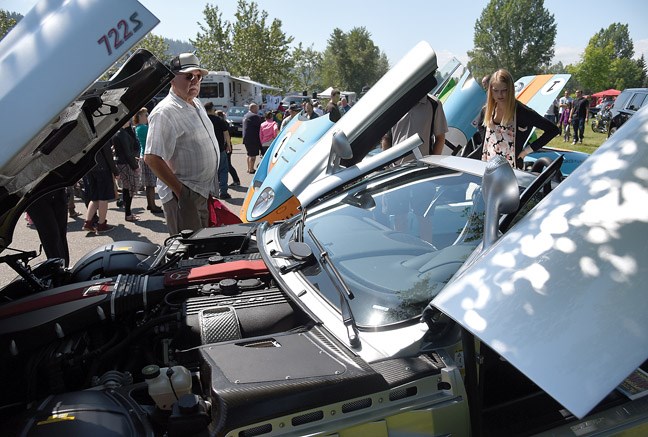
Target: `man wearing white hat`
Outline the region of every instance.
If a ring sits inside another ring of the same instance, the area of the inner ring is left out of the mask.
[[[191,53],[183,53],[171,60],[170,69],[175,75],[171,82],[170,93],[151,111],[144,160],[158,177],[157,191],[162,203],[170,235],[174,235],[185,229],[196,230],[208,226],[208,212],[207,199],[211,193],[217,193],[217,173],[219,158],[219,147],[212,124],[203,106],[197,98],[203,76],[209,72],[205,69],[201,68],[197,57]]]

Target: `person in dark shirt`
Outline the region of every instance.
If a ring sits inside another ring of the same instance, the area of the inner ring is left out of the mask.
[[[247,154],[247,172],[251,174],[255,173],[255,165],[256,157],[259,156],[261,150],[260,133],[260,127],[263,121],[262,117],[258,114],[259,106],[255,103],[251,103],[249,106],[249,111],[244,115],[243,122],[243,141]]]
[[[139,162],[140,149],[132,129],[128,121],[112,138],[115,160],[122,186],[122,192],[123,204],[125,212],[125,220],[131,222],[137,221],[138,217],[132,213],[131,208],[133,197],[137,191],[139,186]]]
[[[108,201],[116,198],[114,178],[119,177],[119,173],[114,162],[111,150],[111,143],[109,140],[99,151],[96,155],[96,164],[83,178],[85,190],[85,199],[88,203],[86,219],[83,225],[82,229],[88,233],[99,234],[113,230],[114,226],[108,224],[106,219],[108,207]],[[97,215],[98,219],[95,223],[95,215]]]
[[[232,178],[233,182],[229,186],[231,187],[240,186],[241,182],[237,172],[235,168],[232,163],[231,157],[233,152],[233,146],[230,134],[228,129],[224,134],[227,149],[227,160],[229,169],[229,173]],[[225,112],[221,110],[217,110],[215,114],[227,123],[227,120]]]
[[[208,116],[213,125],[217,141],[218,141],[220,154],[218,170],[219,194],[219,199],[231,199],[231,196],[228,192],[228,186],[227,182],[229,167],[227,153],[231,153],[231,141],[229,135],[229,126],[225,120],[215,114],[214,106],[212,102],[207,102],[204,106]]]
[[[325,112],[329,114],[329,118],[333,123],[337,122],[341,117],[341,113],[338,106],[338,102],[340,101],[340,91],[337,89],[333,89],[331,92],[331,98],[326,108]]]
[[[56,258],[60,258],[64,260],[65,266],[69,265],[69,251],[67,239],[67,209],[66,188],[60,188],[41,196],[26,209],[37,231],[47,259]]]
[[[582,94],[582,90],[576,90],[576,97],[572,103],[572,107],[570,115],[570,120],[573,130],[573,137],[574,139],[572,144],[582,143],[584,132],[584,127],[588,120],[589,102]]]

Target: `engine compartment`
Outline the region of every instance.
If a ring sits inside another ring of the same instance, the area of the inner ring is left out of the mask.
[[[388,377],[350,351],[321,326],[320,322],[279,287],[258,253],[254,236],[256,224],[204,229],[169,239],[162,248],[133,246],[128,257],[122,248],[104,247],[90,253],[69,270],[51,267],[38,280],[50,288],[27,292],[29,279],[17,279],[2,290],[5,302],[0,308],[0,340],[2,373],[9,376],[0,395],[0,422],[15,432],[37,429],[47,435],[76,435],[101,434],[100,424],[110,416],[121,435],[190,435],[193,428],[198,436],[208,428],[213,435],[226,434],[229,430],[318,407],[383,392],[425,376],[439,375],[445,364],[439,355],[425,354],[407,362],[396,360],[381,365],[388,370]],[[164,369],[187,369],[192,375],[191,395],[179,396],[169,409],[159,408],[142,369],[152,366]],[[298,419],[295,426],[320,420],[318,413]]]

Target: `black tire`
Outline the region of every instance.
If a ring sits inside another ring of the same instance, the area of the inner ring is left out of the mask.
[[[592,120],[591,123],[591,128],[593,132],[598,132],[597,125],[598,125],[597,120]]]

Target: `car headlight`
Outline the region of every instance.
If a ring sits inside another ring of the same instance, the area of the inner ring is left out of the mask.
[[[267,186],[260,194],[257,199],[252,210],[252,216],[255,220],[260,217],[267,212],[270,207],[271,207],[275,197],[275,194],[273,189]]]

